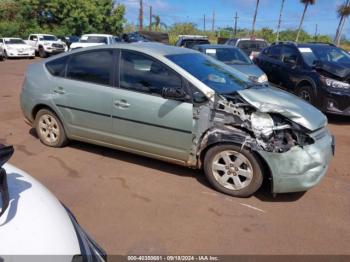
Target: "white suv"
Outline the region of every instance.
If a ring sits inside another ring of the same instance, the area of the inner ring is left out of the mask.
[[[86,35],[82,35],[79,41],[79,42],[72,43],[70,47],[70,50],[87,47],[103,45],[115,44],[116,42],[113,35],[103,34],[84,34]]]
[[[28,44],[34,48],[36,53],[38,53],[40,57],[44,58],[47,57],[52,54],[56,54],[68,51],[68,49],[67,45],[56,37],[57,36],[46,34],[30,34],[26,43]]]

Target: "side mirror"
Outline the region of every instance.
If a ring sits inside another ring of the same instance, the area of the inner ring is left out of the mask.
[[[166,99],[181,100],[185,100],[187,98],[187,94],[185,92],[182,88],[166,87],[164,87],[162,91],[162,97]]]

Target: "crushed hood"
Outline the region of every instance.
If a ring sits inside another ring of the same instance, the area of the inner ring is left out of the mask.
[[[294,95],[273,87],[265,87],[263,88],[254,88],[242,90],[238,91],[242,98],[246,100],[250,104],[256,108],[261,112],[268,113],[277,113],[282,115],[294,122],[306,128],[311,131],[324,127],[327,123],[327,119],[325,115],[320,111],[310,104]]]
[[[350,75],[350,65],[342,64],[341,63],[327,62],[318,61],[316,65],[315,64],[315,69],[318,71],[324,71],[341,79],[342,80],[346,80]]]

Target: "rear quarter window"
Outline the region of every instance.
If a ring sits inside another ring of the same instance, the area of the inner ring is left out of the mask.
[[[46,67],[48,71],[49,71],[51,75],[59,77],[63,77],[65,76],[66,68],[66,64],[68,60],[69,56],[66,56],[59,58],[46,63]]]

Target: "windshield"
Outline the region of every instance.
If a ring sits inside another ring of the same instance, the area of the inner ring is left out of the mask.
[[[90,36],[86,37],[82,37],[80,41],[80,42],[87,43],[102,43],[107,44],[108,42],[107,37],[97,36]]]
[[[234,48],[220,48],[214,49],[216,48],[211,49],[209,48],[205,50],[206,54],[211,56],[226,64],[232,65],[234,64],[245,65],[252,64],[252,63],[248,56],[241,51],[241,50]]]
[[[21,39],[7,39],[9,40],[5,40],[5,44],[9,45],[14,44],[27,44]]]
[[[346,64],[350,65],[350,56],[348,53],[341,49],[333,46],[318,46],[314,45],[316,46],[304,47],[299,47],[299,51],[300,51],[303,57],[305,62],[310,66],[314,65],[316,61],[337,63]]]
[[[210,42],[208,40],[204,39],[187,39],[183,40],[183,46],[187,48],[192,48],[196,45],[210,44]]]
[[[185,70],[219,94],[230,94],[236,91],[244,89],[250,87],[253,83],[249,80],[247,76],[228,66],[212,58],[207,56],[200,53],[191,53],[187,54],[183,54],[171,55],[165,56],[170,60]]]
[[[55,36],[45,35],[43,36],[42,37],[41,35],[40,40],[49,41],[57,41],[57,38]]]

